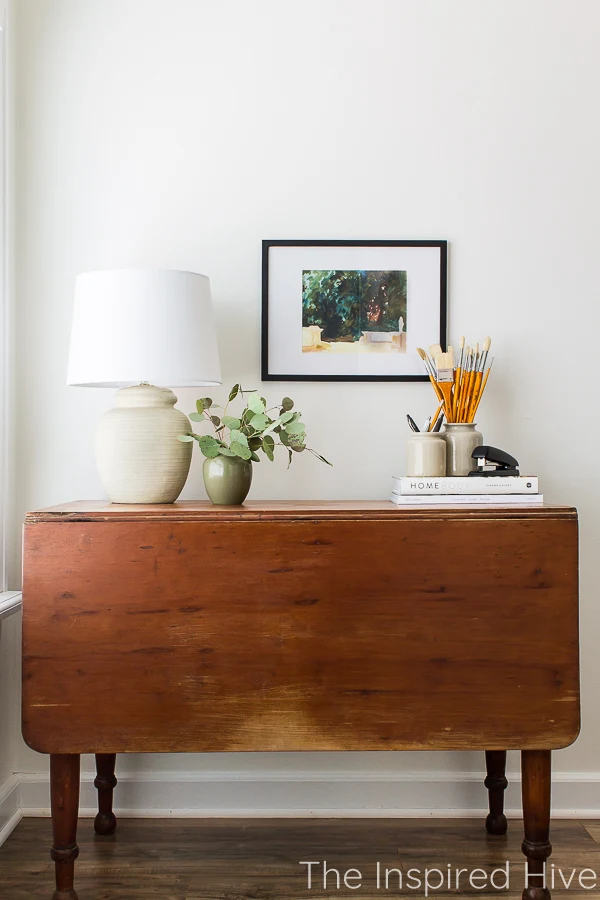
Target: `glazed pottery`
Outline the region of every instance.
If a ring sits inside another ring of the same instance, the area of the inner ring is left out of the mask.
[[[210,500],[215,504],[222,505],[239,505],[243,503],[249,492],[252,480],[252,462],[238,457],[228,457],[220,455],[214,458],[207,458],[203,465],[203,475],[205,487]]]

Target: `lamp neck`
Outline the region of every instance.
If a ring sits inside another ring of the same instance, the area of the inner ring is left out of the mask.
[[[156,386],[146,383],[133,386],[121,388],[117,393],[115,397],[115,407],[123,408],[142,407],[164,407],[173,406],[177,401],[177,397],[170,389]]]

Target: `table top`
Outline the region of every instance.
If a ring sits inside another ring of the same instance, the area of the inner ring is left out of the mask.
[[[579,730],[577,562],[577,518],[570,507],[397,507],[390,502],[252,502],[240,507],[217,507],[205,502],[144,507],[80,502],[33,514],[25,528],[23,603],[23,711],[25,740],[36,750],[49,753],[206,752],[284,750],[547,749],[568,746]]]
[[[400,507],[389,501],[249,501],[240,506],[217,506],[208,501],[186,501],[169,504],[116,504],[105,501],[75,501],[27,513],[26,523],[66,521],[135,521],[160,520],[187,521],[215,519],[219,521],[236,520],[325,520],[334,518],[344,520],[391,520],[403,518],[420,519],[434,519],[547,518],[576,518],[577,512],[574,507],[547,504],[527,503],[525,494],[523,504],[504,506],[492,504],[462,504],[458,506],[431,503]]]

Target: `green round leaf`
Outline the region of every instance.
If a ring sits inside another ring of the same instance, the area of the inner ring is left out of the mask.
[[[203,414],[201,413],[196,412],[192,412],[189,416],[189,420],[196,422],[204,421],[205,418]]]
[[[243,459],[251,459],[252,452],[248,447],[243,445],[238,441],[232,441],[230,448],[235,455]]]
[[[233,429],[231,431],[231,443],[236,442],[240,443],[243,447],[248,447],[248,441],[247,436],[239,430]]]
[[[256,414],[260,414],[264,413],[265,409],[265,404],[262,398],[261,398],[256,394],[251,394],[248,401],[248,406],[251,411]]]
[[[228,428],[233,429],[239,429],[241,424],[240,419],[236,417],[225,415],[222,420],[223,424]]]
[[[301,452],[305,450],[306,449],[304,444],[291,444],[291,449],[296,452]]]
[[[252,428],[256,431],[262,431],[271,421],[268,416],[263,413],[259,414],[255,414],[251,421]]]
[[[294,401],[290,398],[288,397],[284,397],[281,404],[284,411],[288,411],[292,409],[294,405]]]
[[[299,421],[294,421],[286,424],[285,429],[289,435],[290,434],[297,435],[305,433],[305,424]]]
[[[254,462],[260,462],[260,458],[255,452],[251,452],[251,454],[250,459]]]
[[[182,442],[191,442],[194,440],[193,436],[184,434],[178,436],[178,440]]]
[[[211,407],[213,402],[211,398],[207,397],[206,398],[202,398],[200,402],[202,403],[203,407],[205,410],[210,408]]]
[[[219,427],[221,423],[221,421],[219,417],[215,415],[211,415],[210,418],[211,421],[215,427]]]
[[[199,446],[202,453],[209,458],[214,458],[219,455],[220,446],[214,437],[207,435],[203,435],[198,440]]]
[[[203,414],[204,408],[203,401],[199,398],[196,402],[196,409],[199,414]]]
[[[271,435],[265,435],[262,439],[262,443],[265,448],[269,445],[272,449],[276,443]]]
[[[236,454],[228,448],[224,446],[220,446],[219,449],[219,455],[221,455],[229,457],[234,457]]]
[[[240,391],[240,384],[235,384],[231,390],[229,396],[228,400],[230,401],[234,400]]]
[[[278,419],[278,423],[284,424],[290,421],[294,418],[294,413],[287,411],[282,414]]]

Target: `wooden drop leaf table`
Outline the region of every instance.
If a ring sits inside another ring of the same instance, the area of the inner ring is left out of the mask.
[[[30,513],[25,524],[23,610],[23,734],[30,747],[51,756],[51,803],[57,900],[77,897],[73,887],[81,753],[96,753],[99,802],[96,831],[109,834],[117,827],[112,807],[116,754],[128,752],[339,751],[352,750],[485,750],[490,811],[485,824],[492,835],[506,832],[503,799],[507,748],[521,750],[525,853],[530,874],[525,900],[548,900],[540,876],[549,853],[551,751],[573,743],[579,731],[577,511],[548,505],[503,508],[478,506],[398,508],[389,502],[297,502],[218,507],[203,503],[144,506],[74,503]]]

